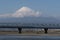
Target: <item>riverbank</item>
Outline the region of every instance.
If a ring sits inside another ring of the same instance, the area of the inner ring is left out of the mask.
[[[31,35],[36,36],[60,36],[60,30],[48,30],[48,34],[45,34],[43,30],[41,31],[22,31],[21,35],[20,33],[19,35],[18,31],[0,31],[0,35],[15,35],[22,36],[20,35],[24,36],[22,35],[33,36]]]

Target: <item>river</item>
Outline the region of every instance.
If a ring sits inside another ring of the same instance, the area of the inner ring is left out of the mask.
[[[34,36],[30,35],[32,36],[27,35],[29,36],[25,35],[26,36],[22,35],[0,35],[0,40],[60,40],[60,36],[46,36],[48,35],[43,36],[39,36],[37,35]]]

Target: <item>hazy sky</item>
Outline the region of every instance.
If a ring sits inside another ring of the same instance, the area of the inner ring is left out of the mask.
[[[52,17],[58,17],[59,19],[60,15],[60,0],[0,0],[0,14],[11,14],[15,12],[19,9],[23,7],[27,7],[32,9],[33,10],[37,11],[37,10],[42,13],[40,14],[43,16],[52,16],[50,17],[54,16]]]

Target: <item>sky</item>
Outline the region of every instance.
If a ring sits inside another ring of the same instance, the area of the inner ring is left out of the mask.
[[[23,17],[28,15],[31,16],[38,16],[51,17],[59,18],[60,16],[60,0],[0,0],[0,17],[4,17],[7,16],[5,17],[12,16],[16,17],[14,16],[18,17]],[[29,11],[28,12],[28,10],[29,10]],[[31,13],[32,13],[32,14],[31,15]],[[21,16],[21,15],[22,15],[23,16]]]

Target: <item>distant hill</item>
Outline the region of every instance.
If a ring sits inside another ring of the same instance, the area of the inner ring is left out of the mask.
[[[30,17],[18,18],[13,18],[9,17],[11,18],[0,18],[0,23],[60,23],[60,20],[56,19],[57,18],[47,17]]]

